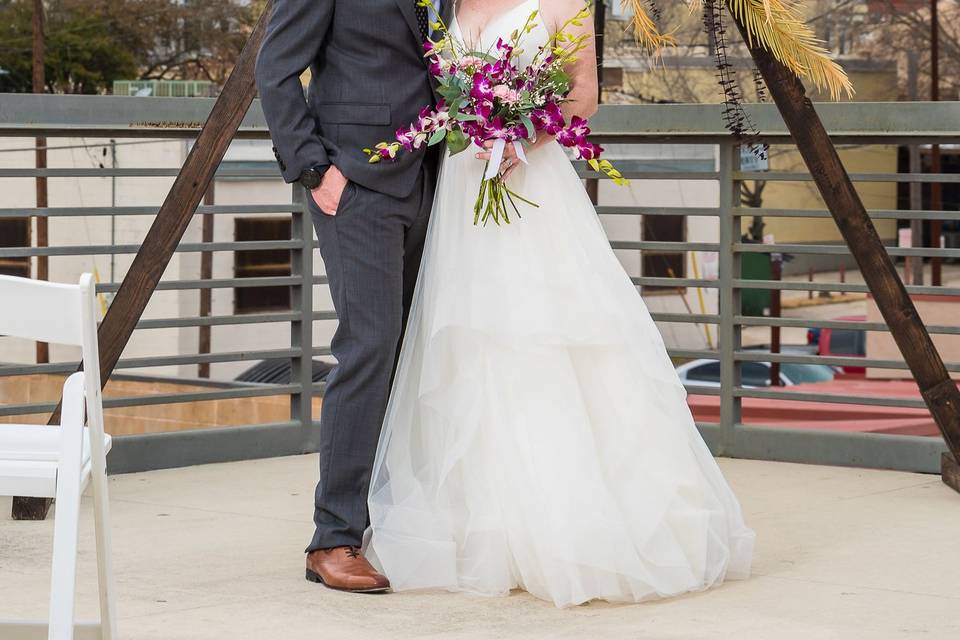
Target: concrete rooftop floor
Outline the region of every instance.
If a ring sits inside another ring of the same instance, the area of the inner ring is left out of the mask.
[[[720,461],[758,535],[754,578],[695,595],[640,605],[592,604],[563,611],[520,592],[508,598],[481,598],[446,592],[365,596],[332,592],[304,581],[302,549],[311,533],[311,493],[316,473],[316,456],[302,456],[110,477],[121,636],[125,639],[474,638],[597,638],[785,640],[920,638],[945,639],[960,635],[960,543],[960,497],[931,475],[724,459]],[[0,499],[0,617],[45,617],[53,522],[14,522],[9,519],[10,499]],[[96,618],[96,584],[90,503],[83,512],[78,607],[81,618]]]

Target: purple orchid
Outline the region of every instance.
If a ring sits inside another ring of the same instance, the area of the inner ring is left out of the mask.
[[[488,99],[478,100],[474,107],[474,114],[486,121],[487,121],[492,117],[494,108],[493,97],[493,91],[491,87],[490,96]]]
[[[564,127],[566,123],[559,104],[555,101],[550,101],[543,108],[535,110],[531,113],[531,119],[537,129],[543,130],[549,135],[557,135]]]
[[[492,101],[493,97],[493,88],[494,84],[492,79],[483,73],[477,72],[473,77],[473,85],[469,95],[474,99],[484,101]]]

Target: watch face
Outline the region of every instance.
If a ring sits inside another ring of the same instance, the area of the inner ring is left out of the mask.
[[[312,190],[318,187],[321,181],[319,173],[315,170],[310,169],[303,171],[300,177],[300,183],[305,187]]]

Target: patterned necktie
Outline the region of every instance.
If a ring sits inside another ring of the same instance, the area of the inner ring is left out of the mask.
[[[428,7],[422,6],[418,0],[414,0],[416,9],[416,14],[422,38],[422,41],[426,41],[429,37],[430,33],[429,22]]]

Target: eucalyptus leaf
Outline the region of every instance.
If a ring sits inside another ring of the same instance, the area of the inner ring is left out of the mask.
[[[455,155],[463,151],[469,147],[470,141],[463,133],[458,130],[454,130],[447,133],[446,139],[448,148],[451,156]]]
[[[533,140],[536,134],[535,128],[533,124],[531,119],[526,115],[521,115],[521,120],[527,131],[528,139]]]

